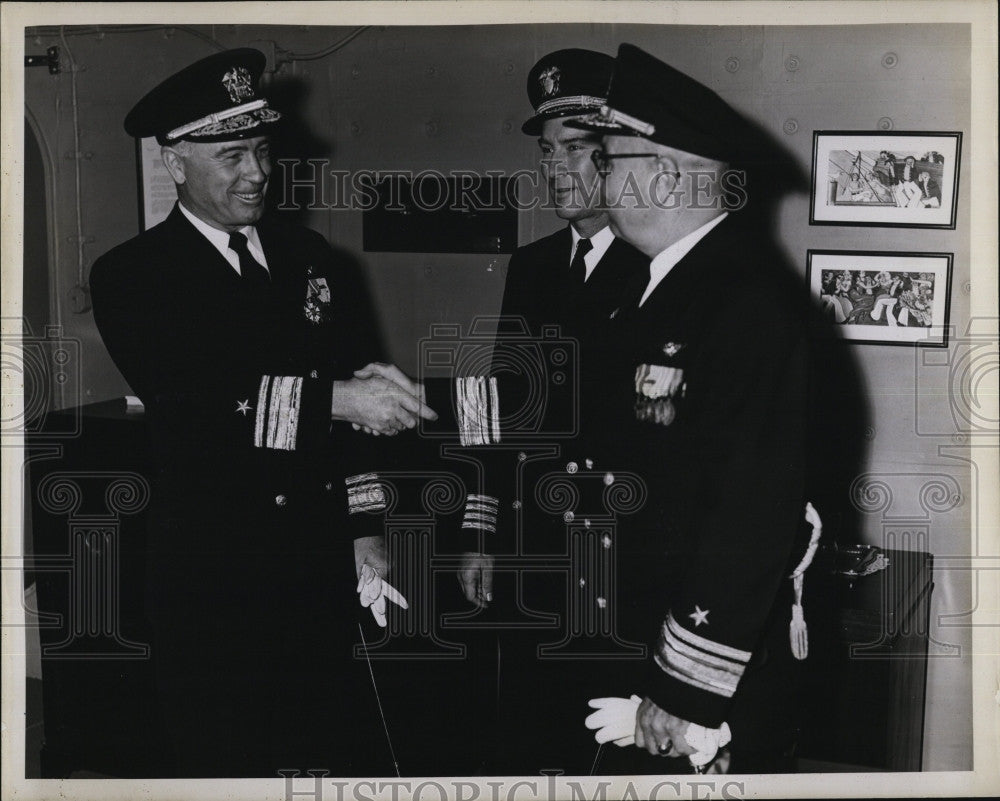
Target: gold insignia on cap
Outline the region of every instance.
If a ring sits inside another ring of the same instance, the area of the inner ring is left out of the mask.
[[[250,72],[244,67],[233,67],[223,76],[222,81],[229,95],[231,102],[235,104],[240,104],[254,97],[254,91],[252,85]]]
[[[538,79],[545,96],[550,97],[558,93],[560,88],[561,70],[555,66],[551,66],[541,72]]]

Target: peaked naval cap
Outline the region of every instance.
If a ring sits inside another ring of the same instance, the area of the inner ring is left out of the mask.
[[[746,125],[738,114],[712,90],[639,48],[628,43],[620,45],[605,105],[586,119],[567,123],[571,127],[601,132],[610,135],[635,135],[663,145],[724,162],[735,161],[741,152],[741,137]]]
[[[161,145],[183,140],[195,142],[219,142],[251,138],[269,133],[281,117],[280,113],[268,107],[268,101],[258,94],[257,86],[267,60],[262,52],[251,48],[242,48],[217,53],[200,60],[169,77],[145,95],[125,117],[124,128],[129,135],[138,138],[154,136]]]
[[[606,54],[584,49],[564,49],[546,55],[535,64],[529,72],[527,80],[527,95],[536,113],[522,125],[522,132],[531,135],[540,135],[544,121],[554,118],[589,114],[598,111],[606,102],[607,91],[615,59]]]

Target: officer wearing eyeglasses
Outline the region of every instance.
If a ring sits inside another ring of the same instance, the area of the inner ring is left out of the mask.
[[[795,735],[792,695],[799,663],[790,643],[792,551],[801,532],[805,497],[808,352],[805,303],[796,285],[777,270],[780,259],[733,204],[743,186],[745,122],[713,91],[632,45],[619,48],[607,104],[579,126],[604,136],[602,150],[592,156],[603,177],[612,230],[651,259],[648,271],[630,285],[611,317],[612,357],[602,367],[607,380],[603,453],[632,467],[646,482],[649,501],[618,539],[623,635],[650,644],[644,672],[622,671],[606,696],[639,695],[634,747],[612,748],[601,770],[613,772],[616,759],[626,771],[651,772],[669,756],[689,756],[697,750],[688,737],[693,723],[708,729],[730,726],[731,772],[775,772],[791,770]]]

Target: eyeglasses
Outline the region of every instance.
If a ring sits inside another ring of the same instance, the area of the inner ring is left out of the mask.
[[[648,152],[646,153],[623,153],[609,154],[599,150],[594,150],[591,154],[591,158],[599,173],[603,176],[607,175],[610,171],[612,161],[617,159],[632,158],[642,158],[659,156],[661,154]]]

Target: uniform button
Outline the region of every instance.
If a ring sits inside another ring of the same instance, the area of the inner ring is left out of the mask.
[[[314,369],[310,373],[310,378],[315,379],[319,378],[318,377],[318,371]]]
[[[608,472],[605,473],[603,481],[606,486],[609,486],[613,484],[615,480],[614,473]]]
[[[524,462],[522,461],[526,461],[527,457],[526,453],[522,451],[518,453],[517,457],[519,461]]]
[[[567,463],[566,468],[567,473],[574,474],[578,472],[578,464],[572,460],[571,462]]]
[[[596,602],[599,608],[605,609],[607,605],[607,600],[603,597],[597,597]]]
[[[280,507],[287,505],[287,498],[284,494],[280,494],[275,497],[275,504]]]
[[[593,469],[594,463],[592,459],[587,458],[586,460],[585,458],[585,464],[587,469]]]
[[[333,486],[332,482],[327,481],[325,485],[325,489],[328,491],[331,491]]]
[[[579,581],[579,587],[584,588],[586,584],[586,580],[584,578],[580,578]]]
[[[573,511],[568,511],[564,513],[563,518],[564,522],[569,523],[573,522],[575,519],[575,515]]]
[[[522,507],[522,503],[518,500],[516,500],[512,502],[512,508],[516,511],[521,509]]]
[[[584,522],[584,527],[588,530],[591,526],[591,522],[589,519],[585,519]]]
[[[605,534],[602,539],[602,545],[604,549],[610,549],[612,544],[611,535]]]

